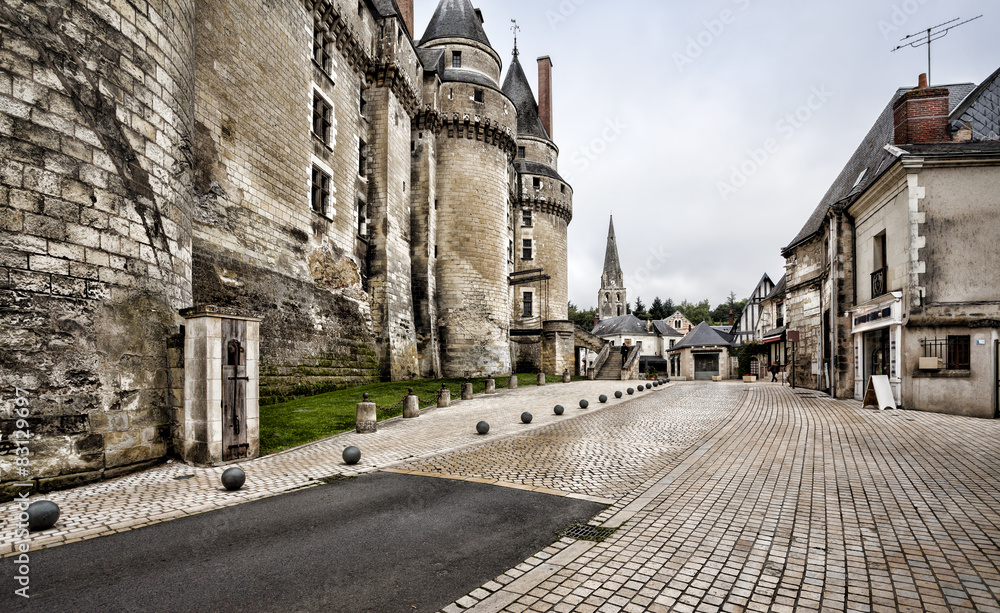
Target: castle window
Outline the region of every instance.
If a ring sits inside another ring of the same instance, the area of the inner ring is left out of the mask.
[[[524,209],[522,212],[522,225],[525,227],[532,227],[532,211],[529,209]]]
[[[358,4],[358,15],[363,18],[364,6],[363,1],[359,1]]]
[[[358,235],[364,238],[367,237],[368,231],[367,204],[359,199],[357,208],[358,210]]]
[[[541,179],[536,177],[537,178],[533,178],[533,187],[536,191],[541,189]]]
[[[321,68],[325,73],[329,74],[332,69],[332,56],[331,52],[332,46],[332,42],[326,41],[324,33],[320,28],[318,22],[314,27],[314,54],[313,59]]]
[[[438,247],[439,246],[435,245],[434,250],[434,258],[437,259],[438,257]]]
[[[452,56],[452,68],[462,68],[462,53],[459,51],[453,51]]]
[[[314,165],[312,171],[311,207],[314,212],[324,216],[329,216],[328,212],[331,192],[331,177],[319,167]]]
[[[359,168],[358,172],[359,176],[363,177],[367,177],[367,145],[363,141],[359,143]]]
[[[332,123],[332,107],[318,93],[314,91],[313,110],[313,121],[312,130],[314,135],[322,141],[325,145],[329,145]]]
[[[480,89],[474,89],[474,101],[478,103],[484,103],[484,91]]]
[[[524,292],[523,297],[523,305],[522,314],[524,318],[528,318],[533,317],[533,292]]]
[[[364,89],[362,89],[360,94],[359,101],[359,112],[363,120],[366,111],[367,103],[366,97],[366,93]]]
[[[561,189],[561,193],[565,193],[566,189],[566,188],[565,184],[561,184],[560,189]]]
[[[525,159],[526,155],[526,152],[525,147],[518,147],[518,158],[521,159]]]
[[[522,260],[532,260],[532,243],[531,239],[523,239],[522,244]]]

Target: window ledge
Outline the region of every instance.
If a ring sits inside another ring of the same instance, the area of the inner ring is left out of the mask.
[[[331,216],[327,214],[319,212],[314,209],[310,210],[316,215],[320,217],[329,222],[333,222],[334,220],[335,219]]]
[[[918,378],[941,379],[963,379],[972,378],[971,370],[951,370],[929,371],[922,371],[918,370],[913,373],[912,378]]]

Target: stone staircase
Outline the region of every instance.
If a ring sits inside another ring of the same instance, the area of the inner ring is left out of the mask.
[[[621,380],[621,362],[622,362],[620,354],[613,351],[604,364],[597,373],[595,380],[612,380],[616,381]]]

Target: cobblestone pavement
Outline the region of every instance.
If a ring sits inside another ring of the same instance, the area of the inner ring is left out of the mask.
[[[765,384],[683,385],[628,407],[641,413],[646,403],[665,403],[658,419],[683,423],[689,411],[704,410],[697,393],[745,396],[734,417],[590,522],[617,531],[601,543],[565,538],[444,609],[444,613],[511,611],[651,612],[672,611],[1000,611],[1000,422],[904,411],[880,412],[813,394]],[[443,468],[480,467],[474,455],[506,448],[502,442],[425,464]],[[607,415],[596,415],[541,432],[586,429],[588,422],[605,420]],[[521,461],[492,467],[491,474],[525,475]]]
[[[227,492],[219,482],[224,468],[196,468],[179,463],[165,464],[143,472],[69,490],[33,495],[30,500],[50,499],[60,506],[62,516],[54,529],[32,534],[28,542],[32,550],[130,530],[319,484],[321,479],[339,475],[355,475],[393,466],[397,463],[487,443],[498,438],[543,429],[554,422],[569,422],[594,413],[618,410],[629,398],[614,400],[613,391],[627,387],[624,382],[599,381],[524,387],[517,390],[499,390],[497,394],[476,396],[473,400],[457,402],[450,408],[425,410],[419,419],[396,419],[380,423],[378,433],[365,435],[348,433],[291,450],[240,464],[247,474],[247,483],[239,492]],[[19,511],[14,503],[0,504],[0,556],[12,555],[16,546],[14,532]],[[362,461],[354,466],[344,465],[342,451],[353,444],[363,451]],[[613,501],[546,487],[528,487],[536,491],[609,503]],[[487,437],[477,435],[474,427],[482,419],[492,424]],[[521,423],[520,414],[527,409],[535,416],[530,426]],[[558,403],[568,407],[565,416],[555,416],[551,408]],[[588,411],[577,408],[580,398],[591,401]],[[639,397],[663,393],[663,388],[637,393]],[[599,394],[612,396],[607,404],[598,403]],[[493,482],[472,477],[476,481]]]

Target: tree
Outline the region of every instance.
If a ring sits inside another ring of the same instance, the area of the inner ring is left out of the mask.
[[[668,318],[674,314],[677,310],[675,305],[672,299],[668,298],[663,305],[664,314],[665,312],[664,318]]]
[[[725,325],[729,323],[731,314],[734,319],[739,317],[748,301],[748,300],[737,301],[735,292],[730,292],[728,299],[723,303],[719,305],[712,312],[712,319],[721,325]]]
[[[677,308],[691,323],[694,327],[703,322],[707,322],[712,326],[712,310],[709,302],[707,299],[695,304],[693,304],[686,300],[681,303]]]
[[[635,307],[632,312],[635,315],[640,318],[646,318],[647,314],[645,305],[642,303],[641,298],[637,297],[635,303]]]
[[[597,314],[597,309],[593,308],[584,310],[580,309],[570,301],[568,304],[568,319],[583,329],[589,332],[593,330],[594,326],[594,320]]]
[[[652,303],[649,310],[649,315],[655,320],[661,320],[667,318],[662,300],[657,296]]]

